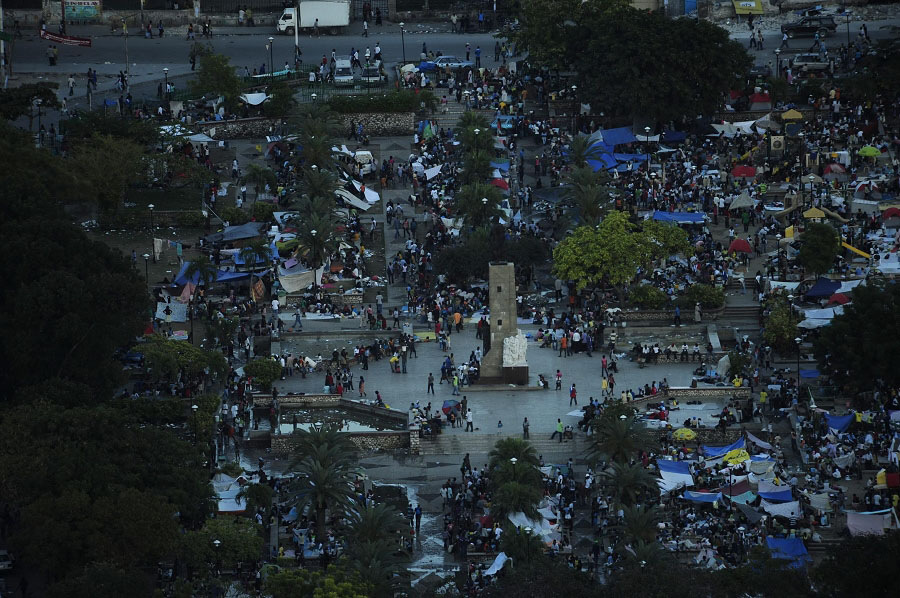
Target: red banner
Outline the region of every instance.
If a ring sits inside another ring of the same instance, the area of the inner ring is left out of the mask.
[[[43,39],[60,44],[87,47],[91,47],[92,43],[91,39],[87,38],[56,34],[51,33],[41,29],[40,36]]]

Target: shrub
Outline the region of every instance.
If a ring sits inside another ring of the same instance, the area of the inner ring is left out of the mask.
[[[241,225],[247,223],[250,218],[249,213],[240,208],[234,207],[227,207],[219,212],[220,217],[225,221],[229,222],[230,225]]]
[[[654,310],[663,308],[668,303],[668,297],[663,291],[652,285],[647,284],[640,285],[632,289],[628,297],[629,301],[634,305],[642,309],[652,309]]]
[[[274,204],[266,202],[255,202],[251,210],[252,216],[257,222],[266,222],[272,220],[272,215],[276,208]]]
[[[687,289],[682,295],[677,298],[676,304],[682,308],[693,308],[696,302],[700,302],[702,309],[716,309],[722,307],[725,302],[725,295],[723,289],[707,284],[694,284]]]
[[[176,219],[178,226],[190,228],[198,228],[203,226],[205,220],[201,212],[197,211],[185,211],[178,213]]]
[[[247,376],[251,377],[258,386],[265,390],[269,390],[272,386],[273,382],[281,377],[281,369],[280,364],[271,359],[265,358],[258,358],[246,365],[244,369]]]

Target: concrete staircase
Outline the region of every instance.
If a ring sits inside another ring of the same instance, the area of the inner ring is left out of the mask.
[[[492,450],[498,439],[509,437],[516,437],[521,438],[521,433],[514,434],[485,434],[454,431],[442,433],[433,440],[423,439],[421,443],[421,455],[436,455],[440,454],[455,455],[462,455],[466,453],[477,454],[487,454]],[[575,433],[575,440],[570,440],[560,443],[557,438],[549,440],[550,433],[532,433],[529,441],[539,455],[556,455],[563,454],[571,456],[583,456],[590,447],[590,443],[583,433]]]
[[[728,322],[735,320],[751,320],[758,323],[759,315],[759,305],[726,305],[719,318],[721,321]]]
[[[453,129],[459,120],[465,112],[465,103],[456,103],[454,96],[452,99],[448,93],[447,113],[442,113],[440,106],[431,118],[437,125],[439,129]],[[494,112],[490,110],[473,110],[482,115],[490,122],[494,119]],[[438,100],[442,94],[438,93]]]

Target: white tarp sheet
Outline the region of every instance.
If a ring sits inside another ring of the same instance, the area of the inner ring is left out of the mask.
[[[380,199],[379,194],[366,186],[364,194],[367,202],[371,204],[377,203]],[[362,184],[354,179],[352,182],[357,191],[362,190]]]
[[[508,558],[504,552],[500,552],[495,559],[490,568],[487,569],[484,573],[484,575],[489,576],[495,575],[499,570],[503,568],[504,564],[507,562]]]
[[[186,322],[188,318],[187,309],[187,305],[179,302],[168,303],[164,302],[158,302],[156,308],[155,319],[165,322]],[[167,309],[169,313],[166,313]]]
[[[248,94],[241,94],[240,99],[251,105],[256,106],[261,104],[268,99],[267,93],[252,93]]]
[[[852,535],[884,535],[884,528],[892,528],[892,523],[890,510],[872,512],[859,512],[847,511],[847,525],[849,530]]]
[[[801,513],[799,503],[799,501],[794,501],[783,503],[771,503],[763,499],[761,502],[761,506],[765,511],[774,516],[780,516],[788,518],[799,518]]]
[[[356,209],[363,211],[370,209],[371,205],[356,197],[348,191],[344,189],[336,189],[334,194],[341,198],[349,205]]]
[[[443,165],[438,165],[433,167],[432,167],[425,170],[425,175],[427,180],[430,180],[439,174]]]

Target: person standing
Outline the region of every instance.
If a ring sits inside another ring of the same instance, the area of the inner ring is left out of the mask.
[[[452,383],[453,388],[452,395],[457,396],[460,394],[459,391],[459,378],[458,374],[454,374],[453,376]]]
[[[551,440],[558,435],[559,437],[559,443],[562,443],[563,437],[563,432],[564,428],[562,422],[561,424],[561,419],[558,418],[556,427],[556,431],[551,435]]]
[[[70,75],[67,80],[69,92],[69,97],[72,97],[74,94],[75,84],[75,80],[74,75]]]
[[[362,37],[368,37],[368,23],[367,19],[363,19],[363,32]]]
[[[675,307],[674,316],[674,325],[677,326],[681,326],[681,316],[680,307],[676,305]]]
[[[359,394],[360,397],[364,397],[368,395],[366,395],[365,386],[365,380],[363,376],[360,376],[358,384]]]
[[[530,423],[529,425],[528,419],[529,418],[525,417],[522,426],[523,424],[523,439],[528,439],[530,438],[529,433]]]
[[[702,319],[702,314],[700,301],[695,304],[694,315],[694,319],[695,323],[701,323]]]
[[[434,395],[435,394],[433,381],[434,383],[434,378],[433,373],[429,373],[427,383],[427,387],[426,394],[430,393],[430,394]]]
[[[561,390],[562,375],[560,370],[558,370],[557,369],[555,378],[556,382],[555,386],[555,390]]]
[[[474,412],[472,409],[467,409],[465,419],[466,417],[466,426],[465,431],[470,432],[474,432],[474,426],[473,422]]]
[[[570,388],[570,401],[569,406],[572,406],[573,404],[577,406],[577,394],[576,385],[573,383]]]
[[[480,46],[476,46],[475,53],[474,51],[475,57],[475,64],[476,68],[481,68],[481,51]]]

